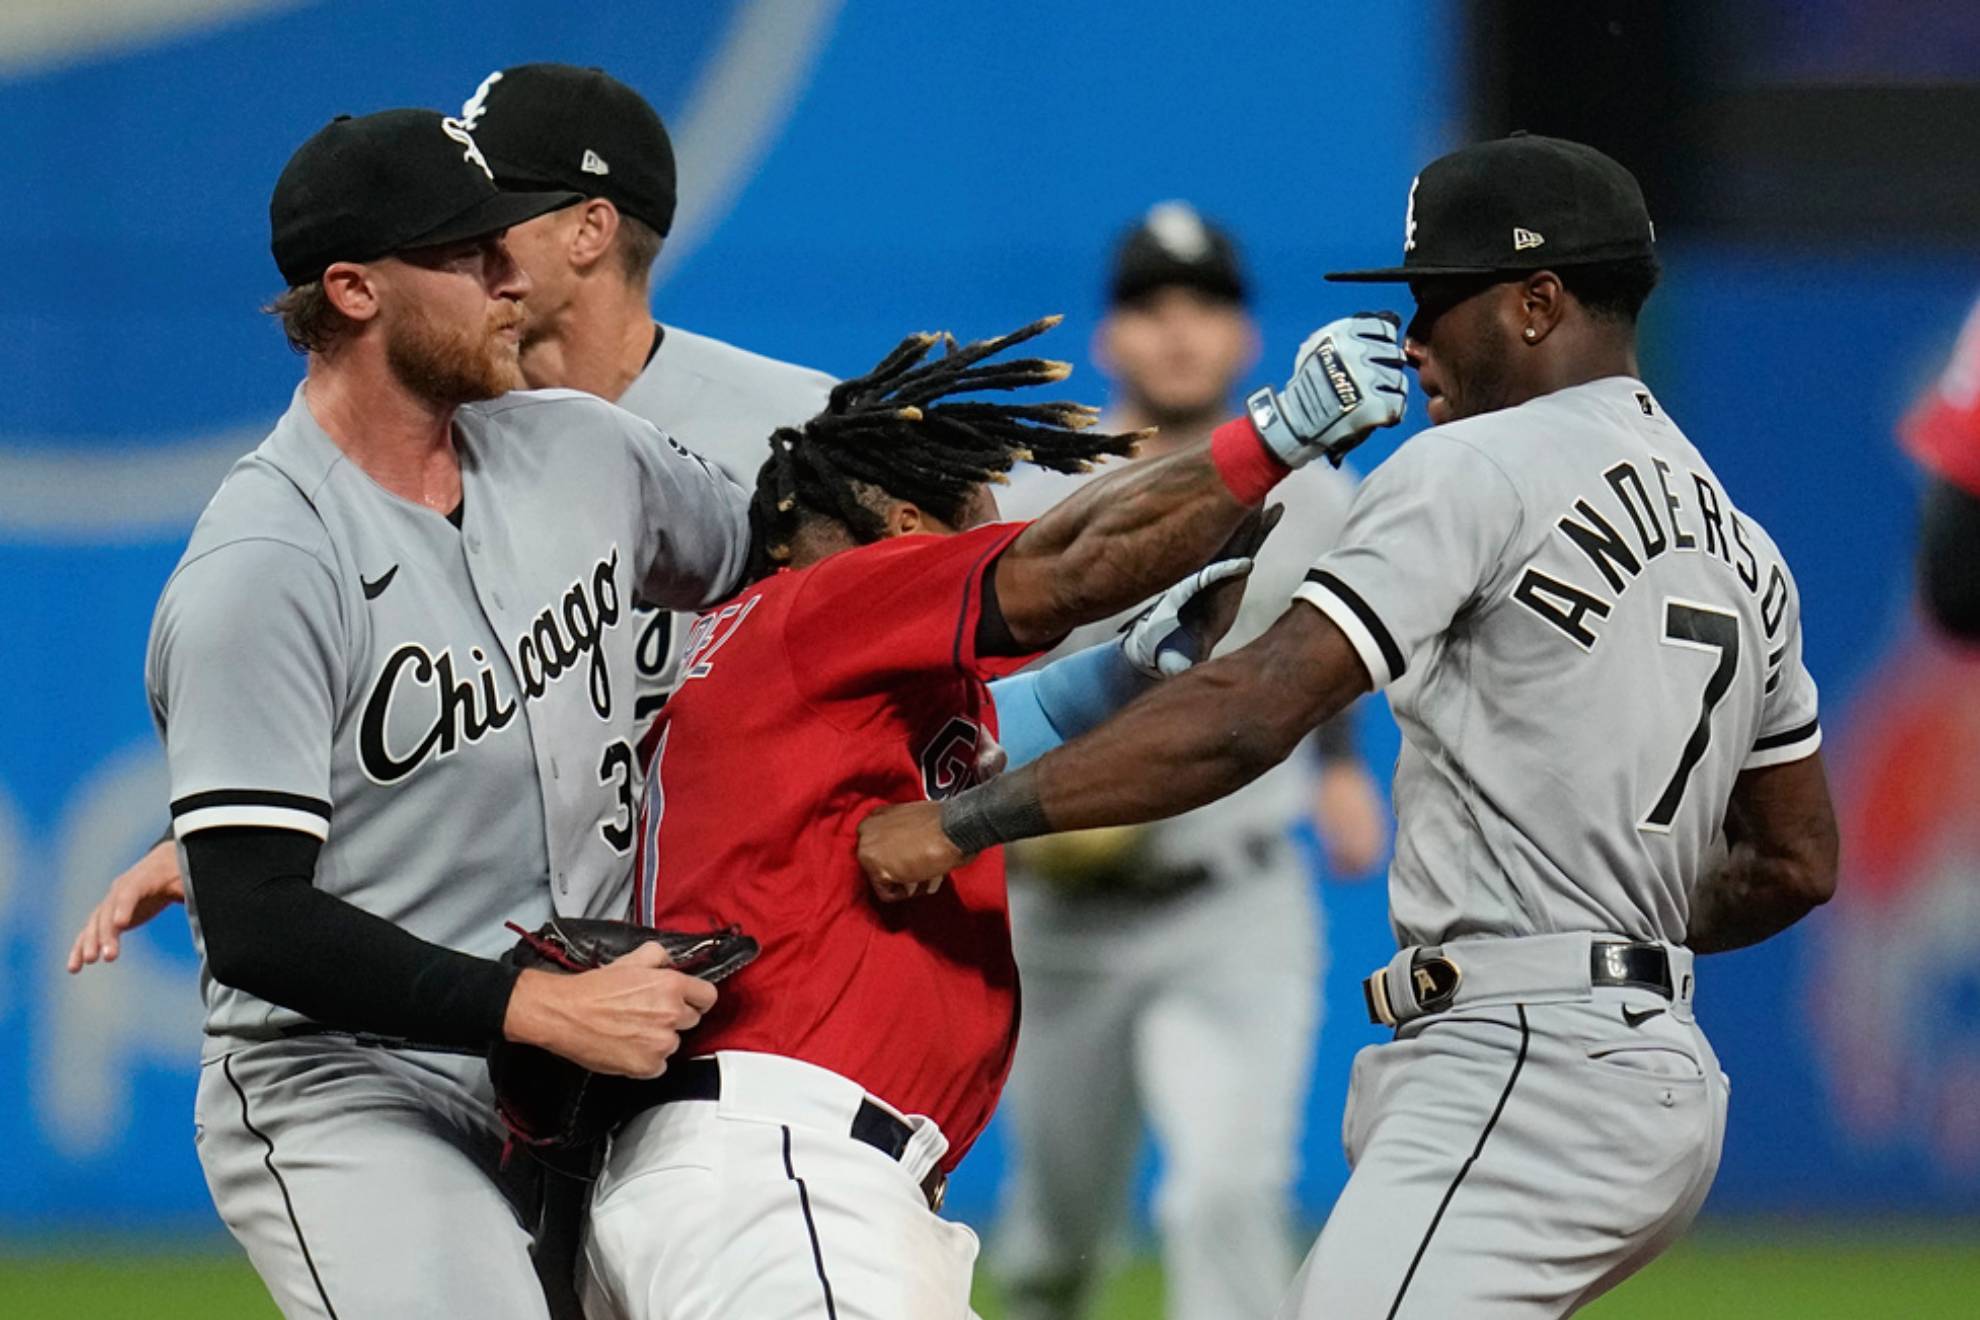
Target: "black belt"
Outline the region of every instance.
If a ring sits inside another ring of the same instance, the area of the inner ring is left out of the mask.
[[[1676,998],[1667,950],[1664,946],[1652,943],[1598,942],[1591,944],[1591,985],[1641,988],[1657,992],[1668,999]]]
[[[1454,963],[1437,945],[1419,949],[1414,958],[1409,990],[1415,997],[1415,1004],[1391,1006],[1392,1017],[1384,1018],[1377,1001],[1389,1002],[1385,968],[1364,979],[1363,988],[1369,1021],[1374,1025],[1395,1026],[1398,1019],[1413,1019],[1449,1008],[1462,978]],[[1590,984],[1596,986],[1639,988],[1655,992],[1670,1000],[1676,998],[1667,948],[1659,944],[1595,940],[1590,947]]]
[[[651,1084],[651,1104],[657,1105],[686,1100],[718,1101],[721,1095],[721,1076],[718,1058],[702,1057],[670,1063],[664,1075]],[[850,1126],[849,1135],[898,1162],[907,1149],[914,1129],[869,1098],[863,1098]],[[932,1167],[919,1185],[932,1211],[939,1212],[946,1194],[946,1174],[938,1167]]]

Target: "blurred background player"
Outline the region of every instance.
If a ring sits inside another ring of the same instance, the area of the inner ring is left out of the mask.
[[[1980,501],[1980,304],[1975,305],[1939,379],[1904,420],[1903,435],[1907,448],[1929,473],[1919,531],[1918,572],[1921,599],[1930,618],[1950,634],[1965,641],[1980,641]]]
[[[676,211],[675,156],[662,118],[637,91],[599,69],[533,62],[488,74],[462,108],[462,118],[505,191],[562,190],[578,195],[570,204],[507,231],[509,253],[530,279],[521,361],[527,387],[579,389],[613,401],[683,442],[745,484],[753,481],[772,431],[804,421],[823,408],[834,379],[824,373],[767,357],[655,320],[651,307],[651,273]],[[77,934],[68,961],[70,971],[117,956],[120,936],[184,897],[176,851],[168,836],[116,880]],[[635,601],[637,689],[628,710],[634,731],[645,727],[670,689],[678,638],[674,615]],[[627,853],[643,760],[631,754],[637,733],[595,770],[619,794]]]
[[[1025,997],[1025,1019],[1006,1105],[1015,1145],[995,1254],[1013,1316],[1031,1320],[1079,1315],[1123,1219],[1144,1113],[1167,1161],[1156,1202],[1171,1316],[1269,1316],[1295,1269],[1286,1210],[1320,1009],[1323,937],[1311,870],[1288,831],[1311,815],[1335,876],[1362,877],[1381,857],[1387,838],[1386,807],[1355,752],[1346,714],[1324,728],[1310,749],[1231,797],[1169,822],[1036,840],[1012,851],[1011,917]],[[1202,439],[1236,408],[1235,392],[1258,359],[1259,332],[1247,308],[1247,284],[1232,241],[1185,202],[1160,203],[1120,241],[1092,357],[1114,386],[1108,429],[1160,428],[1135,457],[1166,455]],[[1228,647],[1248,643],[1278,615],[1313,558],[1332,546],[1353,493],[1348,477],[1316,464],[1274,491],[1288,512],[1260,554]],[[1000,503],[1011,518],[1036,516],[1090,478],[1027,470]],[[1119,619],[1077,630],[1063,647],[1087,646],[1118,629]]]

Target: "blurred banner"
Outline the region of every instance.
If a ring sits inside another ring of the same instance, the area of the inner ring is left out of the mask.
[[[989,333],[1059,309],[1058,353],[1084,360],[1109,245],[1154,200],[1184,196],[1237,232],[1253,270],[1274,378],[1308,329],[1370,296],[1320,284],[1319,271],[1394,257],[1411,174],[1465,134],[1460,11],[1455,3],[1207,6],[1189,1],[948,7],[883,0],[708,0],[563,6],[351,0],[16,0],[0,9],[0,387],[0,560],[8,683],[0,697],[0,1117],[14,1137],[0,1174],[0,1232],[215,1224],[193,1152],[190,1116],[200,1018],[189,941],[176,911],[127,944],[121,961],[71,980],[61,968],[73,932],[110,879],[162,831],[167,787],[140,680],[152,604],[215,482],[284,407],[301,367],[257,309],[280,285],[265,245],[267,191],[290,150],[331,115],[414,103],[454,110],[494,68],[541,58],[599,65],[641,88],[668,118],[680,160],[682,209],[656,298],[662,318],[779,357],[849,372],[914,328]],[[1665,246],[1670,286],[1653,301],[1646,373],[1743,503],[1776,533],[1801,579],[1812,668],[1824,685],[1831,763],[1851,797],[1851,893],[1785,940],[1706,964],[1699,1005],[1736,1087],[1716,1210],[1980,1210],[1980,840],[1980,673],[1913,638],[1905,622],[1913,487],[1889,427],[1944,353],[1980,277],[1975,251],[1801,250],[1679,234]],[[1333,891],[1328,1023],[1314,1085],[1302,1208],[1317,1218],[1344,1178],[1337,1133],[1349,1055],[1372,1041],[1353,983],[1390,945],[1378,892]],[[988,1213],[1002,1155],[993,1131],[960,1178],[951,1203],[979,1223]],[[1395,732],[1372,710],[1379,756],[1393,756]],[[1102,383],[1083,369],[1072,384],[1097,400]]]

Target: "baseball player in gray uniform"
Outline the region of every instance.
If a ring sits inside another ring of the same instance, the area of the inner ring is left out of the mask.
[[[650,271],[676,211],[676,173],[671,144],[661,118],[636,91],[599,70],[538,62],[490,73],[464,105],[461,117],[503,188],[522,191],[566,190],[571,202],[509,229],[508,249],[530,279],[520,363],[528,387],[581,389],[608,399],[685,442],[746,486],[752,485],[772,430],[805,421],[823,409],[834,378],[822,372],[766,357],[652,318]],[[184,897],[176,847],[169,836],[113,882],[76,937],[69,958],[70,971],[117,956],[120,936]],[[673,613],[632,601],[636,675],[632,701],[618,703],[632,748],[670,689],[684,626]],[[614,740],[594,770],[621,804],[620,818],[629,824],[644,763]],[[615,916],[624,893],[586,895],[586,913]]]
[[[1405,739],[1396,777],[1399,840],[1389,882],[1400,952],[1364,986],[1371,1016],[1397,1033],[1357,1058],[1343,1133],[1353,1172],[1282,1313],[1302,1317],[1554,1317],[1568,1314],[1647,1263],[1686,1228],[1718,1167],[1728,1085],[1694,1014],[1694,956],[1754,943],[1788,926],[1833,893],[1837,835],[1819,752],[1816,687],[1802,663],[1801,604],[1776,544],[1730,495],[1638,375],[1634,321],[1658,274],[1651,226],[1634,177],[1591,147],[1518,135],[1433,161],[1411,186],[1403,265],[1346,278],[1409,282],[1418,307],[1403,348],[1428,397],[1433,428],[1408,441],[1362,485],[1340,545],[1315,562],[1289,611],[1257,642],[1181,677],[1082,739],[947,803],[889,808],[864,822],[860,852],[869,870],[905,885],[994,843],[1048,831],[1153,819],[1215,798],[1254,777],[1360,691],[1386,687]],[[1308,402],[1262,390],[1249,403],[1267,448]]]
[[[615,833],[621,803],[595,770],[626,737],[634,674],[633,597],[688,609],[733,591],[749,553],[745,492],[649,424],[580,392],[518,393],[521,302],[530,285],[500,240],[508,226],[578,201],[570,192],[503,192],[462,122],[411,109],[332,122],[295,152],[271,198],[272,250],[289,288],[272,307],[309,365],[306,379],[268,440],[235,467],[200,520],[158,606],[146,669],[165,750],[208,1011],[196,1140],[216,1206],[287,1315],[545,1315],[524,1219],[498,1169],[502,1141],[479,1055],[497,1036],[541,1045],[601,1071],[651,1077],[714,998],[713,987],[662,968],[658,947],[578,977],[512,972],[489,957],[509,944],[505,920],[532,927],[561,905],[621,884],[631,840]]]
[[[1073,1320],[1106,1267],[1108,1243],[1121,1225],[1144,1113],[1165,1157],[1156,1199],[1169,1315],[1264,1319],[1274,1309],[1297,1265],[1288,1211],[1318,1018],[1325,947],[1313,877],[1287,831],[1311,814],[1338,875],[1359,876],[1375,864],[1386,841],[1385,809],[1343,718],[1328,722],[1308,748],[1235,794],[1168,822],[1044,838],[1011,850],[1011,915],[1026,1012],[1004,1108],[1014,1145],[993,1258],[1011,1315],[1022,1320]],[[1107,422],[1118,429],[1159,426],[1135,451],[1140,459],[1185,448],[1231,415],[1232,391],[1257,359],[1258,331],[1246,308],[1247,285],[1231,239],[1185,203],[1161,202],[1121,239],[1093,354],[1115,389]],[[1313,560],[1337,540],[1354,490],[1348,475],[1321,465],[1283,482],[1272,495],[1287,512],[1259,553],[1228,646],[1248,642],[1269,627]],[[1008,517],[1036,516],[1090,479],[1036,471],[1018,476],[999,502]],[[1068,648],[1113,636],[1119,620],[1076,630]]]
[[[462,107],[462,119],[476,135],[501,185],[513,189],[562,187],[583,194],[583,201],[515,227],[509,245],[533,281],[522,351],[523,372],[533,387],[554,385],[599,394],[676,436],[745,485],[753,484],[774,429],[801,424],[822,410],[835,380],[825,373],[768,358],[653,319],[649,273],[675,215],[675,160],[663,121],[635,90],[600,70],[537,62],[491,73]],[[635,601],[640,685],[634,713],[643,726],[670,691],[685,620]]]

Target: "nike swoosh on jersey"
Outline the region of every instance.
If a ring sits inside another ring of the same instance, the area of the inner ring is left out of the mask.
[[[368,600],[374,600],[386,590],[398,571],[399,565],[395,564],[375,580],[367,580],[360,574],[360,584],[364,597]]]
[[[1661,1007],[1642,1010],[1633,1010],[1625,1006],[1621,1011],[1625,1021],[1632,1029],[1648,1019],[1666,1011]]]

